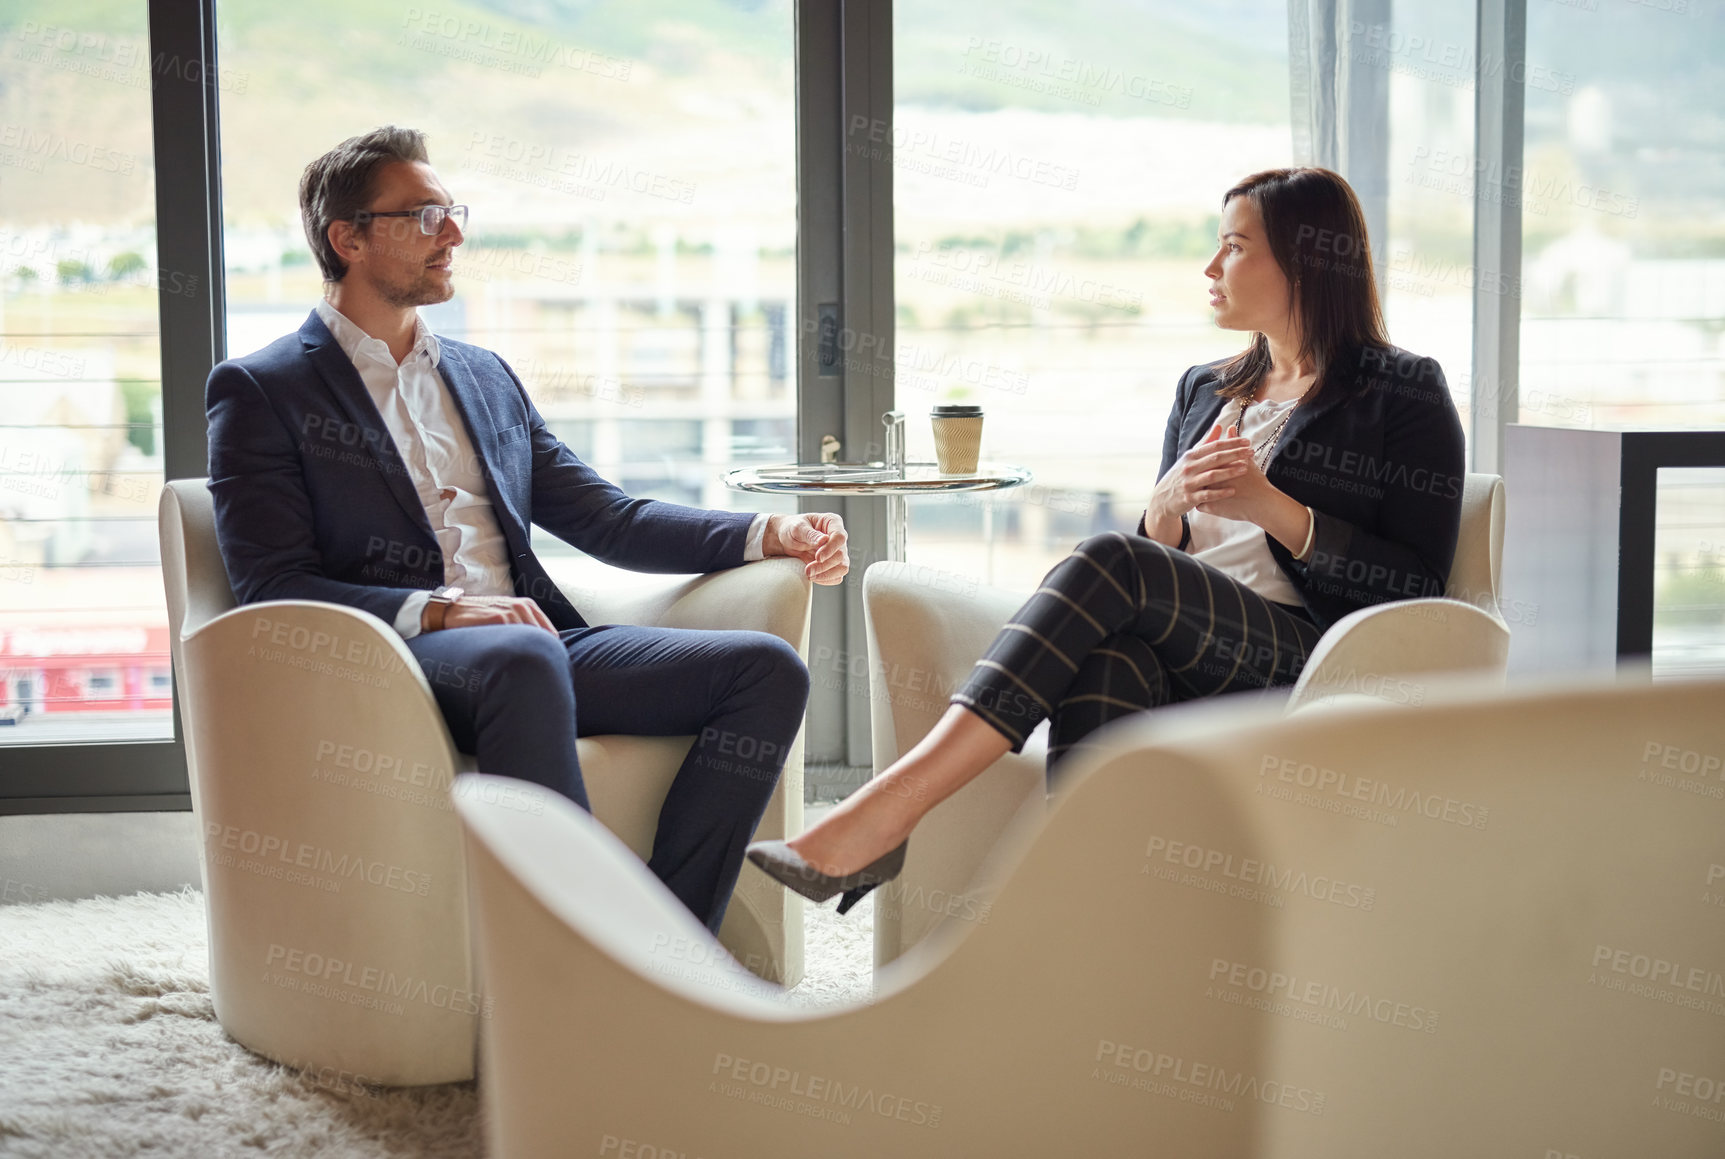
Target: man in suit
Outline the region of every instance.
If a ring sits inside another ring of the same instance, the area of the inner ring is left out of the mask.
[[[298,332],[214,369],[207,384],[211,490],[225,568],[241,603],[283,598],[333,601],[364,610],[394,626],[423,667],[456,744],[488,772],[536,781],[588,806],[575,746],[577,736],[606,733],[697,736],[663,806],[649,866],[710,930],[718,930],[750,836],[764,811],[807,705],[808,672],[794,649],[769,634],[588,625],[551,580],[529,546],[530,523],[609,563],[644,572],[697,573],[776,555],[797,557],[814,583],[839,584],[848,569],[845,530],[836,514],[752,516],[629,498],[554,438],[510,366],[489,350],[432,335],[415,308],[452,297],[451,259],[467,217],[437,178],[418,131],[387,127],[348,140],[307,167],[299,187],[303,223],[326,282],[326,296]]]

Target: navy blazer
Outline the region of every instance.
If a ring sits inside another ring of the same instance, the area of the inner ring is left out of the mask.
[[[218,364],[207,379],[210,482],[219,545],[232,588],[241,604],[274,599],[304,599],[339,603],[365,610],[390,624],[410,593],[444,584],[444,559],[392,436],[357,370],[314,310],[301,329],[253,354]],[[643,572],[698,573],[741,565],[752,514],[719,512],[629,497],[595,472],[552,435],[517,377],[499,356],[482,348],[440,337],[439,372],[464,422],[511,557],[515,593],[535,599],[560,631],[586,625],[529,547],[529,523],[606,562]]]
[[[1360,607],[1394,600],[1443,595],[1456,548],[1465,470],[1465,445],[1460,421],[1438,362],[1391,347],[1367,348],[1338,356],[1319,400],[1295,407],[1265,472],[1270,483],[1315,512],[1314,542],[1309,561],[1304,563],[1266,532],[1269,549],[1321,630]],[[1190,368],[1181,378],[1166,430],[1160,477],[1211,429],[1227,403],[1216,392],[1222,361]]]

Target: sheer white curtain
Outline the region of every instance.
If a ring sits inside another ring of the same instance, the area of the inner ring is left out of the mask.
[[[1389,192],[1389,113],[1391,0],[1288,0],[1289,64],[1293,150],[1297,164],[1322,166],[1342,174],[1354,188],[1364,209],[1380,293],[1384,288]]]

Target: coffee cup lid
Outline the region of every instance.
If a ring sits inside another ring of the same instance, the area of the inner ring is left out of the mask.
[[[975,417],[983,415],[982,407],[978,405],[962,404],[941,404],[934,407],[931,413],[933,417]]]

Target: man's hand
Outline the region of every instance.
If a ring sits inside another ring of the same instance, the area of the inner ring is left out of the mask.
[[[463,596],[447,608],[442,626],[447,629],[508,624],[520,624],[532,627],[540,627],[556,636],[559,632],[533,599],[497,596]]]
[[[766,557],[789,556],[805,561],[805,577],[816,583],[829,586],[841,583],[849,569],[848,536],[839,515],[828,513],[790,515],[773,515],[769,517],[763,541],[763,553]]]

